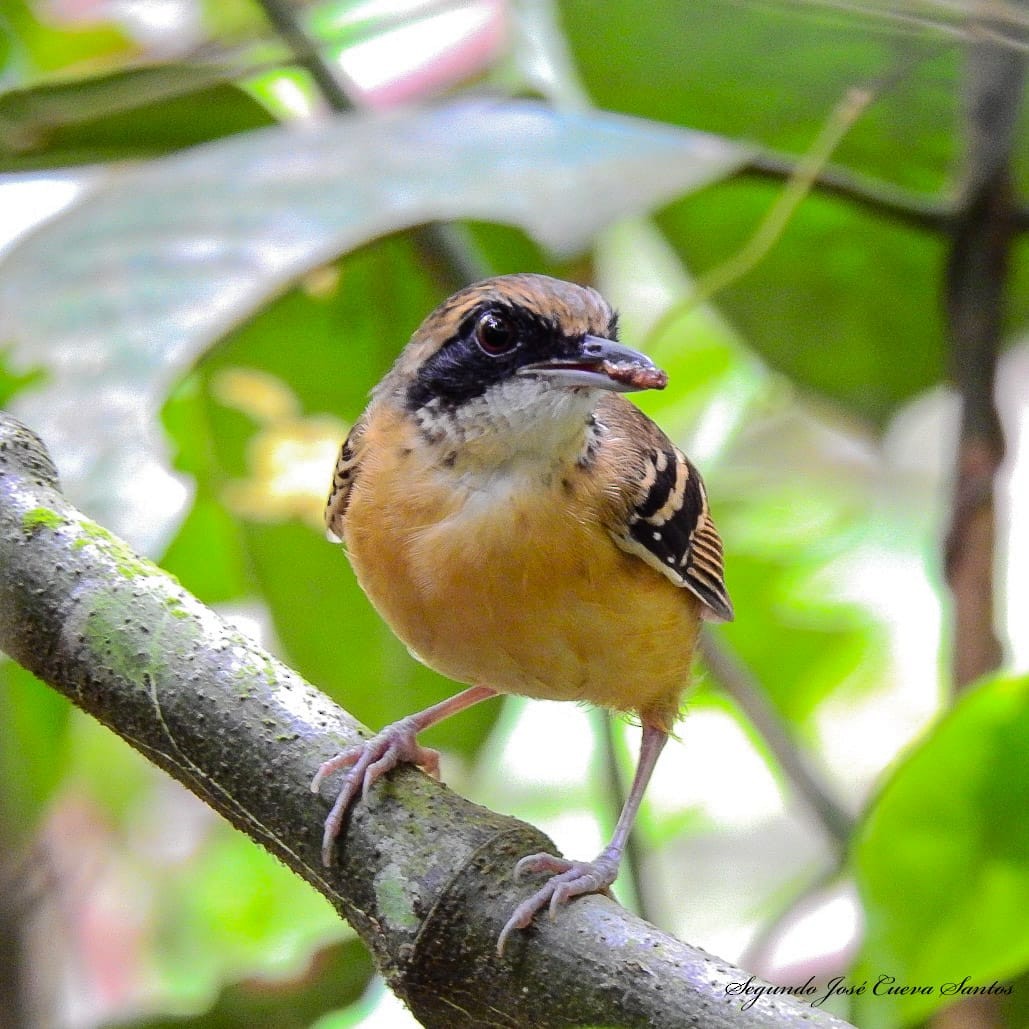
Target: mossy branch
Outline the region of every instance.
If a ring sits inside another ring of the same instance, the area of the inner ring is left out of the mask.
[[[411,768],[396,771],[357,806],[346,828],[338,865],[328,871],[320,865],[320,835],[328,798],[312,795],[307,785],[318,762],[359,737],[359,724],[326,697],[187,593],[175,580],[71,506],[61,494],[52,462],[36,436],[0,412],[0,648],[121,736],[317,888],[360,933],[388,982],[426,1026],[573,1026],[840,1027],[846,1024],[786,996],[732,993],[749,975],[657,930],[603,897],[586,897],[509,942],[504,959],[496,957],[495,940],[509,913],[531,884],[515,884],[510,876],[516,857],[553,845],[532,826],[482,809]]]

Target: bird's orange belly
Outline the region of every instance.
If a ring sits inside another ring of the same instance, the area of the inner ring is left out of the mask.
[[[638,559],[619,550],[601,525],[550,496],[531,506],[515,493],[505,498],[449,495],[447,504],[394,495],[388,504],[355,494],[351,504],[374,503],[380,524],[374,540],[366,540],[349,526],[368,523],[365,518],[349,518],[346,539],[349,556],[365,592],[398,636],[421,661],[452,679],[536,698],[586,701],[613,709],[638,711],[651,720],[672,724],[688,679],[699,622],[699,602]],[[383,548],[383,538],[396,545]]]

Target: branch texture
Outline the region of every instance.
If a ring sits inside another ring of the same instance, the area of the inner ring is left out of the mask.
[[[946,271],[946,309],[951,375],[961,397],[961,423],[950,524],[944,547],[944,568],[953,603],[952,668],[954,690],[959,692],[1002,664],[1004,650],[995,625],[994,563],[996,556],[995,489],[1006,445],[995,398],[997,368],[1004,335],[1004,315],[1017,222],[1015,158],[1027,69],[1025,54],[999,45],[992,39],[976,39],[969,45],[966,56],[963,113],[965,164]],[[932,1024],[937,1029],[974,1025],[984,1029],[1004,1023],[995,997],[967,997],[935,1015]],[[977,23],[989,29],[989,21]]]
[[[347,824],[336,868],[320,867],[320,836],[328,798],[311,795],[308,784],[319,762],[360,737],[358,724],[313,687],[207,609],[166,574],[72,507],[61,495],[54,467],[36,436],[0,412],[0,646],[16,660],[114,730],[322,892],[362,936],[386,979],[425,1026],[564,1026],[845,1027],[845,1023],[788,997],[756,992],[763,985],[741,971],[663,933],[601,896],[583,898],[509,942],[504,959],[495,956],[496,937],[515,904],[533,885],[511,881],[516,858],[554,845],[535,828],[472,804],[411,768],[396,771],[357,806]]]

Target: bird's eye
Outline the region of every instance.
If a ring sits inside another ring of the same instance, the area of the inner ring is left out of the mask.
[[[515,328],[509,320],[497,312],[487,312],[478,321],[475,328],[475,340],[482,351],[491,356],[498,356],[514,349],[517,343],[517,334]]]

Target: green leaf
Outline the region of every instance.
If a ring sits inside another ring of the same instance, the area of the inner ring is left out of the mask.
[[[109,73],[89,79],[45,83],[0,95],[0,173],[152,157],[235,133],[273,124],[273,119],[265,108],[231,82],[232,68],[198,65],[158,65]]]
[[[17,55],[17,71],[21,79],[30,78],[37,74],[64,73],[82,66],[94,68],[99,64],[129,59],[136,51],[135,45],[120,27],[111,21],[96,20],[94,24],[58,23],[58,18],[37,16],[44,5],[23,0],[0,0],[0,19],[12,49]]]
[[[249,1026],[273,1026],[277,1029],[308,1029],[320,1016],[358,1002],[375,973],[371,955],[359,939],[353,938],[321,948],[315,952],[310,968],[300,977],[279,980],[261,976],[231,983],[223,988],[212,1006],[192,1016],[180,1014],[145,1017],[132,1021],[118,1021],[122,1029],[242,1029]]]
[[[523,231],[512,226],[482,222],[469,222],[464,227],[468,241],[484,258],[483,262],[491,274],[509,274],[522,272],[529,269],[562,277],[561,270],[552,266],[548,267],[548,256],[542,248]]]
[[[773,250],[757,267],[713,298],[717,305],[768,363],[798,383],[845,405],[850,410],[881,425],[901,403],[938,382],[945,374],[939,277],[945,254],[945,239],[881,218],[836,198],[812,195],[803,202]],[[687,197],[662,213],[660,224],[688,266],[698,275],[728,259],[746,242],[773,203],[781,186],[750,180],[737,180],[710,188],[697,202]]]
[[[42,382],[45,378],[45,372],[40,368],[33,369],[29,368],[18,372],[12,371],[8,365],[7,348],[0,346],[0,408],[6,407],[13,396],[26,387]]]
[[[729,586],[737,606],[737,621],[721,630],[725,640],[759,679],[779,713],[793,724],[803,724],[811,718],[821,702],[844,683],[854,686],[854,676],[865,686],[881,680],[883,669],[881,633],[877,632],[866,614],[855,605],[825,602],[813,608],[811,598],[818,595],[809,581],[824,569],[825,559],[812,549],[779,555],[746,553],[731,543],[727,548],[726,562]],[[732,541],[731,528],[741,515],[737,508],[735,519],[723,500],[720,525],[729,526],[725,536]]]
[[[685,6],[678,0],[609,5],[601,18],[593,0],[559,0],[563,26],[579,71],[593,100],[601,107],[693,127],[796,154],[806,151],[835,106],[853,86],[889,80],[876,101],[850,130],[833,160],[873,176],[909,188],[934,193],[947,187],[957,155],[956,120],[960,98],[961,49],[957,37],[907,31],[894,34],[872,20],[858,19],[839,9],[827,14],[808,5],[741,5],[730,0],[697,0]]]
[[[269,24],[267,17],[260,4],[256,4],[251,0],[198,0],[197,6],[202,15],[202,19],[210,37],[229,43],[243,43],[252,41],[268,31]]]
[[[161,559],[161,566],[178,578],[185,588],[208,604],[216,604],[240,599],[250,594],[250,584],[245,540],[239,523],[207,488],[200,488],[194,500],[193,505],[174,540]]]
[[[455,102],[422,111],[341,117],[301,128],[273,128],[237,135],[151,163],[90,194],[14,248],[0,267],[0,315],[9,327],[13,357],[20,363],[45,364],[52,373],[46,386],[19,395],[15,411],[46,438],[73,499],[88,499],[90,512],[142,550],[159,551],[182,515],[182,490],[168,479],[164,444],[152,420],[172,380],[217,338],[306,271],[379,236],[429,220],[469,218],[516,223],[557,253],[582,249],[597,230],[615,217],[637,213],[728,173],[745,159],[746,151],[728,141],[596,112],[557,112],[535,102]],[[131,507],[142,480],[161,501],[152,520],[140,519]],[[117,404],[86,403],[84,397],[117,396]]]
[[[161,412],[164,425],[175,448],[174,464],[177,469],[190,475],[197,484],[191,508],[175,537],[161,558],[162,567],[177,577],[184,587],[208,604],[237,600],[249,595],[251,587],[245,544],[239,520],[227,511],[218,494],[225,480],[212,438],[212,425],[201,375],[192,374],[175,389]]]
[[[870,1027],[922,1019],[937,1008],[962,996],[947,984],[988,987],[1029,969],[1029,935],[1025,928],[1029,907],[1029,734],[1029,678],[998,677],[971,689],[899,766],[869,810],[856,841],[853,862],[867,914],[867,931],[859,973],[874,983],[882,974],[895,977],[897,985],[932,986],[932,996],[880,995],[863,997],[859,1024]]]

